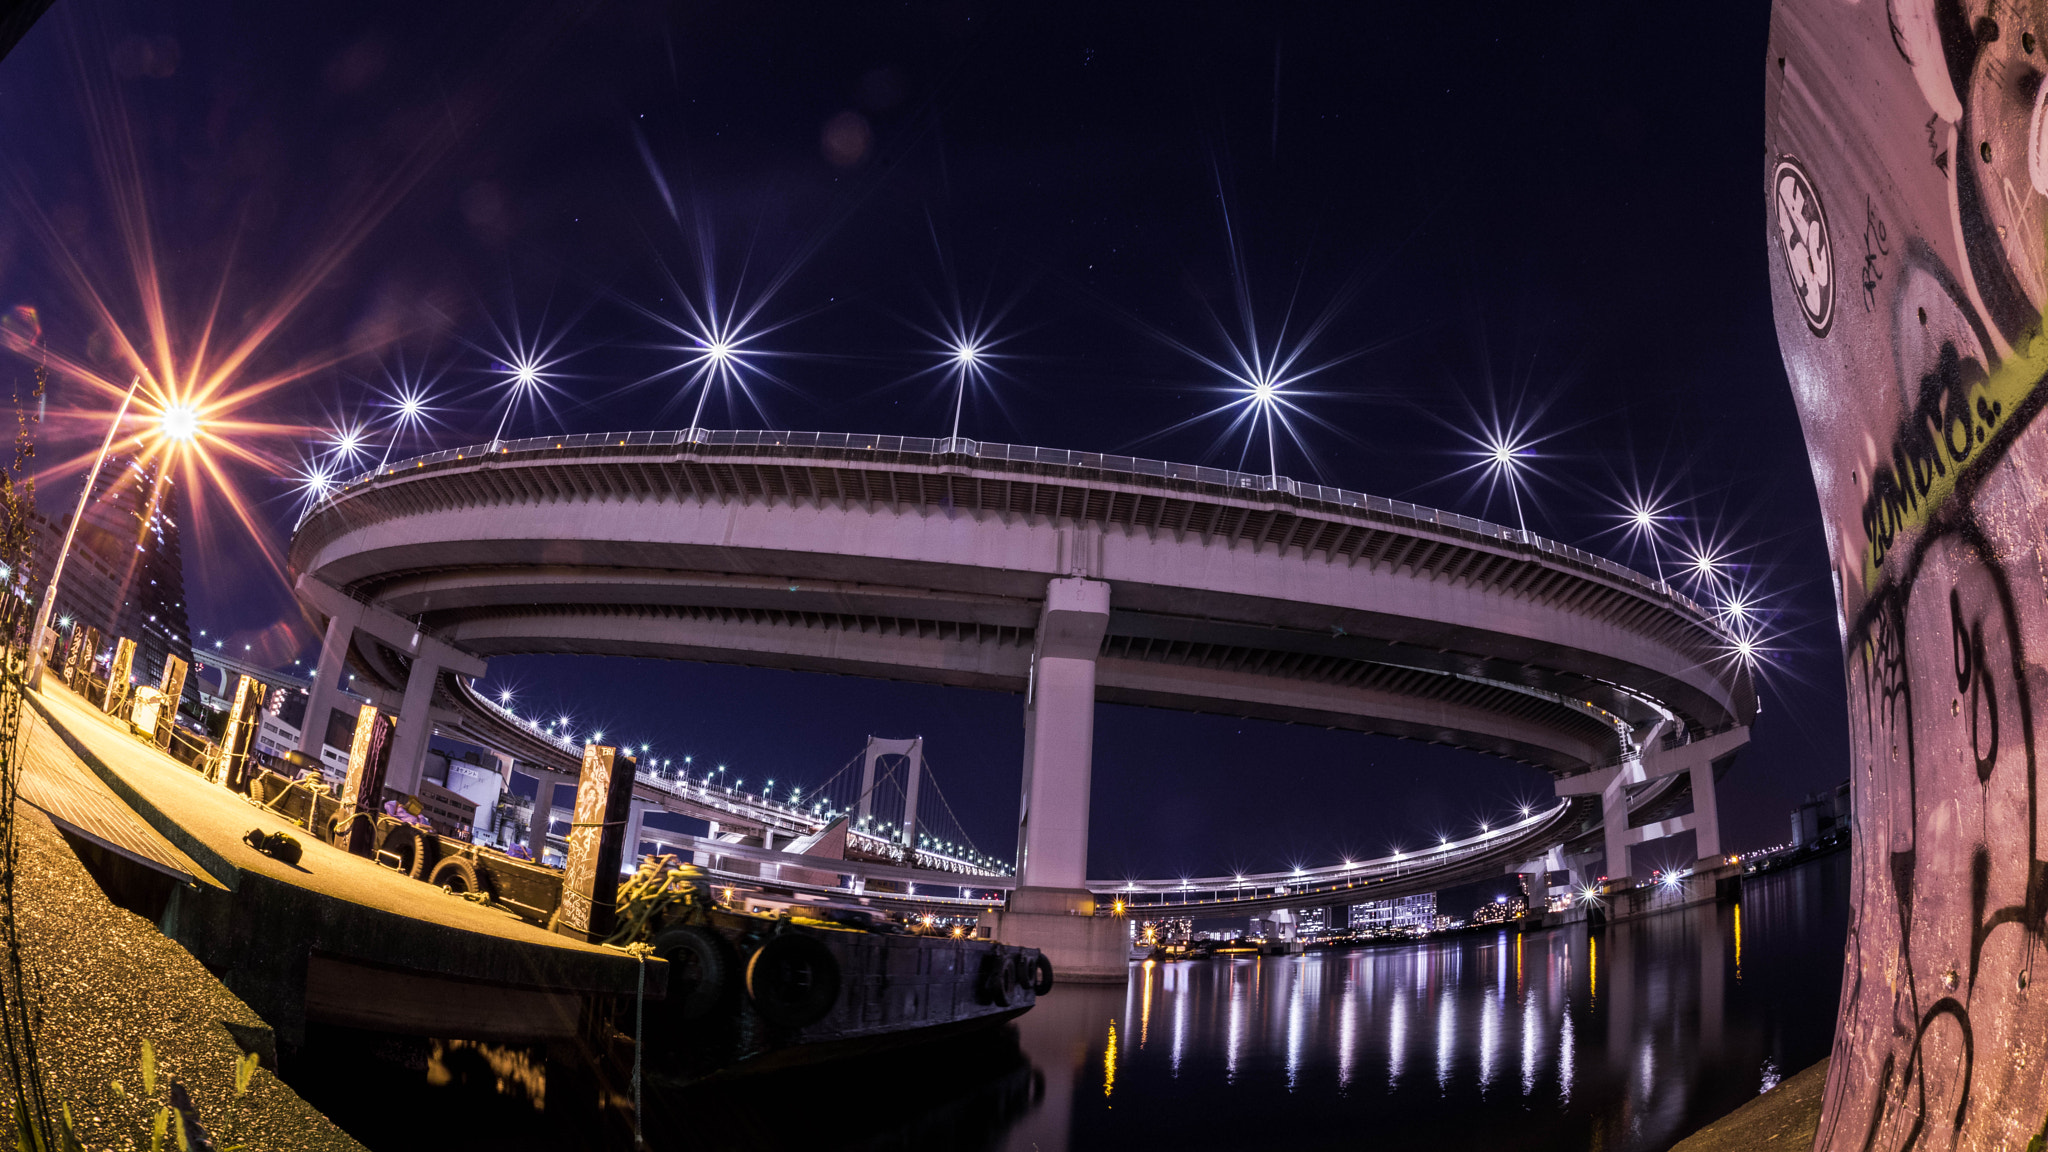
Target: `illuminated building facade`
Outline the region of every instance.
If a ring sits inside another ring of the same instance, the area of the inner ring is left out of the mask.
[[[169,655],[191,658],[180,536],[181,502],[174,482],[155,468],[124,457],[109,456],[79,527],[63,575],[52,620],[99,628],[110,644],[117,637],[133,638],[138,648],[133,672],[140,682],[156,682]],[[69,520],[68,515],[54,521],[37,516],[36,568],[46,575],[56,561]]]
[[[1425,894],[1371,902],[1351,907],[1350,928],[1360,932],[1423,931],[1432,929],[1437,919],[1436,893]]]

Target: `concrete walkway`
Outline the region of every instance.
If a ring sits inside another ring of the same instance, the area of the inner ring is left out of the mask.
[[[325,1020],[382,1030],[509,1041],[558,1039],[573,1031],[587,998],[632,996],[641,974],[639,963],[621,951],[583,943],[529,925],[508,912],[469,902],[328,845],[288,820],[216,784],[142,740],[64,687],[54,685],[31,700],[23,722],[36,749],[53,739],[206,877],[205,882],[176,889],[160,926],[270,1022],[286,1045],[298,1043],[309,1020]],[[304,848],[295,866],[257,852],[242,841],[249,830],[291,833]],[[645,983],[650,997],[665,990],[666,965],[650,960]]]
[[[203,778],[197,771],[130,735],[123,726],[59,684],[38,697],[58,735],[94,769],[141,817],[223,885],[233,890],[246,875],[264,876],[356,905],[459,929],[617,960],[620,953],[547,932],[508,913],[452,898],[434,888],[319,841],[303,828]],[[288,865],[254,850],[241,839],[250,829],[291,833],[305,848],[298,865]]]

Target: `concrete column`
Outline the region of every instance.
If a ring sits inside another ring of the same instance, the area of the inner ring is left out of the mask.
[[[492,757],[504,787],[509,788],[514,770],[515,760],[511,754],[486,749],[487,754]]]
[[[1619,880],[1629,875],[1628,844],[1627,772],[1621,772],[1602,792],[1602,814],[1603,836],[1606,853],[1606,875],[1612,880]]]
[[[637,868],[641,854],[640,845],[643,835],[644,818],[650,805],[646,801],[636,799],[629,801],[629,811],[622,846],[621,871],[630,872]]]
[[[328,717],[340,695],[346,674],[346,657],[356,626],[362,616],[362,605],[350,600],[347,606],[341,606],[328,620],[320,653],[310,688],[305,720],[302,726],[298,750],[318,762],[321,758]]]
[[[388,785],[403,793],[416,794],[432,732],[431,701],[436,681],[442,669],[424,651],[415,656],[407,680],[398,718],[398,729],[390,761]]]
[[[1711,858],[1718,864],[1722,855],[1718,824],[1718,801],[1712,762],[1702,756],[1690,770],[1694,807],[1693,813],[1697,855],[1703,860]]]
[[[1038,628],[1026,714],[1027,748],[1018,873],[1021,887],[1082,890],[1086,877],[1096,672],[1095,663],[1108,622],[1109,584],[1082,578],[1060,578],[1050,581]]]
[[[550,822],[556,785],[563,779],[557,774],[548,772],[536,772],[537,788],[533,812],[528,832],[527,845],[535,863],[543,862],[548,827]]]

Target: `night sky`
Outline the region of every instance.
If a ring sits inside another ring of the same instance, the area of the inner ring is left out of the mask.
[[[508,339],[542,342],[555,364],[546,406],[514,410],[506,434],[686,427],[692,402],[673,375],[678,283],[700,303],[707,260],[720,302],[751,310],[771,382],[709,402],[705,425],[946,435],[951,402],[934,333],[960,312],[993,323],[998,374],[966,403],[964,436],[1264,469],[1263,450],[1216,418],[1167,431],[1224,401],[1219,374],[1173,345],[1226,356],[1243,288],[1267,340],[1291,307],[1290,338],[1325,320],[1301,363],[1337,362],[1303,385],[1302,447],[1283,448],[1281,472],[1513,523],[1514,506],[1472,481],[1469,435],[1497,412],[1541,436],[1529,528],[1649,568],[1614,529],[1627,485],[1669,488],[1678,531],[1727,542],[1770,610],[1774,649],[1754,744],[1721,788],[1726,843],[1742,849],[1783,841],[1793,802],[1846,776],[1841,666],[1814,493],[1770,321],[1760,153],[1766,4],[1661,5],[535,4],[178,5],[63,0],[0,66],[0,305],[36,307],[53,350],[118,372],[72,260],[124,328],[145,339],[120,211],[146,205],[175,346],[188,351],[217,291],[221,331],[238,335],[312,268],[318,282],[243,371],[303,371],[243,415],[289,427],[238,438],[272,466],[228,465],[257,529],[244,528],[218,493],[200,493],[184,539],[193,627],[284,664],[311,659],[315,636],[278,570],[298,498],[290,478],[333,423],[376,419],[387,372],[427,373],[437,426],[396,444],[397,455],[488,440],[505,410],[494,362]],[[1544,773],[1444,748],[1261,722],[1104,706],[1098,719],[1091,875],[1118,876],[1274,868],[1415,844],[1550,795]],[[982,848],[1012,853],[1022,731],[1019,697],[729,667],[572,658],[494,660],[488,685],[636,743],[788,782],[822,781],[876,735],[924,734],[944,794]],[[43,444],[45,509],[56,507],[104,425],[105,399],[60,378]]]

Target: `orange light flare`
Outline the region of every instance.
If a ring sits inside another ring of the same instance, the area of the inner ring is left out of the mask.
[[[259,500],[250,496],[235,472],[251,469],[261,476],[285,475],[290,467],[268,447],[291,443],[313,434],[312,426],[266,420],[247,410],[261,396],[306,374],[309,369],[276,374],[207,395],[192,387],[164,387],[153,372],[141,370],[142,385],[109,452],[128,456],[145,468],[156,465],[159,477],[170,476],[183,486],[194,531],[204,538],[212,511],[223,507],[258,546],[267,564],[279,579],[289,582],[275,544],[276,528],[260,525],[255,512]],[[103,428],[125,388],[93,368],[55,351],[46,353],[52,371],[112,398],[109,406],[53,408],[48,417],[57,427],[76,426],[81,432]],[[72,456],[54,461],[38,469],[41,482],[84,471],[97,449],[95,444]],[[150,498],[152,505],[161,498],[161,482]]]
[[[270,418],[262,410],[278,391],[408,335],[403,325],[385,324],[311,355],[281,348],[283,334],[307,312],[362,244],[455,141],[453,128],[432,120],[387,163],[369,164],[337,190],[324,225],[293,234],[304,246],[277,272],[254,276],[236,266],[242,236],[159,238],[144,155],[117,82],[98,73],[80,44],[77,95],[104,205],[86,235],[108,247],[71,244],[22,183],[12,183],[5,199],[37,236],[66,298],[44,303],[41,310],[63,330],[95,333],[107,343],[88,358],[9,332],[8,348],[47,364],[53,376],[78,383],[97,400],[50,411],[64,440],[71,426],[95,444],[135,376],[143,383],[111,450],[153,463],[185,485],[191,528],[204,538],[213,509],[223,507],[250,535],[279,579],[286,579],[274,526],[258,526],[254,500],[235,477],[290,475],[284,445],[313,434],[311,426]],[[38,478],[45,482],[83,469],[91,449],[74,457],[39,463]],[[199,552],[217,555],[219,540]]]

